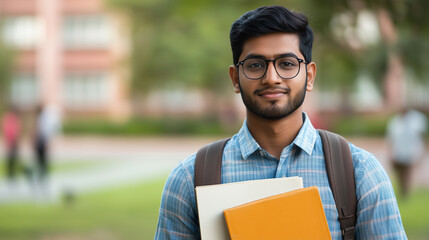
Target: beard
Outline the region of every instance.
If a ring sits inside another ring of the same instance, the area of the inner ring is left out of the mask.
[[[305,83],[302,89],[297,93],[295,97],[289,98],[284,106],[280,106],[277,102],[279,101],[275,100],[271,101],[271,105],[267,107],[263,107],[254,99],[252,99],[251,95],[242,89],[240,82],[239,86],[243,102],[247,109],[247,110],[260,117],[265,119],[272,120],[276,120],[284,118],[288,116],[297,110],[303,104],[305,97],[306,93],[307,77]],[[287,92],[290,94],[290,91]]]

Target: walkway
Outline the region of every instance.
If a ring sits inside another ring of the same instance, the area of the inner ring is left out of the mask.
[[[12,185],[8,183],[4,179],[0,179],[0,204],[34,201],[55,202],[66,192],[82,193],[94,190],[98,190],[118,185],[147,180],[162,176],[167,176],[170,171],[179,162],[197,150],[201,146],[215,139],[205,138],[160,137],[148,138],[113,138],[91,137],[68,137],[57,139],[52,148],[52,164],[57,164],[75,162],[88,162],[87,166],[68,171],[55,171],[50,175],[47,184],[40,186],[34,178],[29,179],[22,176],[15,181]],[[31,162],[32,156],[29,144],[25,144],[21,150],[21,154],[27,164]],[[5,155],[0,148],[0,154]]]
[[[52,159],[55,163],[83,161],[91,162],[88,167],[84,167],[79,170],[57,171],[50,175],[47,193],[49,197],[45,196],[44,201],[55,202],[66,192],[82,193],[128,183],[147,180],[162,176],[166,176],[177,163],[196,151],[200,147],[216,138],[174,137],[132,138],[73,137],[59,138],[53,147]],[[34,186],[30,187],[28,179],[20,177],[11,188],[4,179],[0,179],[0,204],[13,203],[20,201],[32,201],[39,198],[34,191]],[[349,140],[356,145],[374,153],[389,173],[390,167],[387,161],[386,146],[382,139],[354,138]],[[414,182],[429,188],[429,151],[423,163],[416,172]],[[31,149],[27,146],[22,149],[22,154],[26,160],[31,159]],[[3,154],[2,148],[0,154]]]

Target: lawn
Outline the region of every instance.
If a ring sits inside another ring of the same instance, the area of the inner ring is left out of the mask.
[[[156,226],[160,198],[165,177],[163,177],[146,183],[142,183],[79,196],[70,204],[59,203],[54,205],[32,204],[0,205],[0,239],[16,240],[108,240],[125,239],[129,240],[138,239],[153,239]],[[428,239],[429,229],[429,190],[420,188],[415,190],[407,200],[398,199],[400,209],[404,225],[409,239],[413,240]]]
[[[429,239],[429,190],[427,189],[419,188],[414,191],[411,194],[407,199],[398,198],[398,205],[401,213],[403,224],[407,234],[408,238],[412,240],[425,240]]]
[[[54,173],[63,172],[67,172],[83,170],[92,168],[96,168],[100,166],[105,165],[107,161],[98,161],[78,160],[75,160],[71,161],[66,161],[54,162],[50,163],[49,170],[51,172],[56,172]],[[17,177],[23,176],[24,174],[24,169],[30,167],[34,167],[32,166],[28,166],[23,163],[24,161],[20,159],[20,160],[17,161],[17,165],[16,170]],[[6,172],[5,159],[0,158],[0,180],[6,177]]]
[[[75,197],[74,201],[69,204],[60,203],[52,205],[32,204],[0,205],[0,239],[15,240],[84,240],[89,239],[93,240],[134,239],[153,239],[156,226],[160,198],[165,177],[150,182],[123,187]]]

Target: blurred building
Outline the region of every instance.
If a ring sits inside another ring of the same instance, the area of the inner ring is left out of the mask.
[[[127,55],[128,47],[127,35],[123,18],[118,14],[110,11],[103,4],[103,0],[0,0],[0,17],[2,21],[2,36],[4,41],[16,49],[16,62],[11,87],[11,101],[24,109],[30,109],[39,103],[46,103],[58,106],[67,117],[92,115],[114,118],[122,118],[129,115],[129,106],[127,92],[127,73],[124,61]]]
[[[204,91],[177,87],[152,91],[143,98],[131,100],[128,94],[129,78],[128,73],[130,66],[126,60],[129,56],[129,38],[127,18],[107,8],[104,4],[105,0],[0,0],[0,17],[2,23],[1,35],[4,41],[17,50],[17,56],[11,88],[11,100],[23,109],[31,109],[40,102],[57,105],[66,117],[81,116],[95,116],[108,117],[112,119],[125,118],[131,114],[131,103],[134,114],[149,115],[183,115],[188,116],[206,114],[210,114],[213,109],[210,94]],[[342,109],[351,109],[355,111],[377,113],[393,109],[401,104],[407,104],[428,112],[429,100],[427,96],[429,85],[427,80],[417,81],[418,77],[393,55],[388,63],[389,70],[384,79],[373,79],[364,71],[358,73],[356,86],[350,86],[350,92],[337,89],[315,90],[313,104],[306,102],[308,111],[332,112],[336,113]],[[382,41],[380,26],[373,13],[362,11],[356,22],[346,13],[341,13],[334,17],[331,24],[334,36],[339,42],[343,42],[356,52]],[[239,99],[234,106],[243,113],[243,107]],[[219,103],[228,109],[220,111],[230,112],[231,105]],[[374,84],[381,81],[386,82],[380,86]]]

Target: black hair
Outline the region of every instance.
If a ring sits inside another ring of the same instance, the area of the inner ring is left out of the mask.
[[[304,57],[306,62],[311,62],[313,38],[313,32],[308,23],[307,17],[301,13],[292,11],[281,6],[264,6],[248,12],[243,15],[232,24],[230,32],[230,40],[234,65],[236,65],[243,50],[243,46],[248,39],[267,34],[280,32],[297,34],[299,38],[299,48]]]

